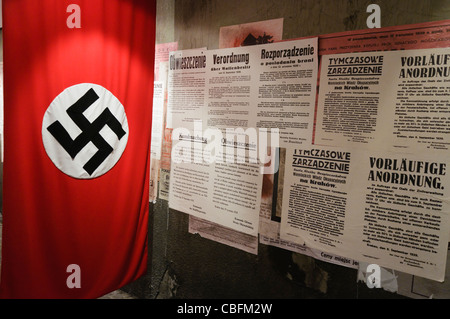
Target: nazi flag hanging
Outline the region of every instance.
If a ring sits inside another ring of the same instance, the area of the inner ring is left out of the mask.
[[[0,291],[0,298],[96,298],[119,288],[141,277],[147,271],[149,168],[153,90],[156,0],[42,0],[3,0],[4,78],[4,141],[3,228]]]

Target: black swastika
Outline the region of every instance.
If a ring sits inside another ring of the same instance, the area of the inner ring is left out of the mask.
[[[73,159],[90,141],[96,146],[98,150],[94,155],[83,167],[90,176],[104,161],[114,150],[104,139],[99,133],[102,128],[106,125],[116,134],[119,140],[127,133],[123,129],[121,124],[107,108],[91,123],[82,113],[99,98],[95,91],[91,88],[77,101],[66,110],[67,114],[82,131],[75,139],[72,139],[66,130],[58,120],[46,128]]]

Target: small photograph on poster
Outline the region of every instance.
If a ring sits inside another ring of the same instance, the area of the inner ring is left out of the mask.
[[[278,19],[275,19],[250,23],[222,27],[220,28],[219,43],[219,48],[227,48],[244,46],[264,44],[277,42],[282,40],[283,26],[283,17]]]
[[[169,201],[169,195],[170,175],[170,170],[165,169],[161,168],[160,171],[159,190],[159,198],[165,200]]]

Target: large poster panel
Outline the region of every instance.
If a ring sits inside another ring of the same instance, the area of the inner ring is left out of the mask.
[[[361,261],[377,264],[435,280],[443,281],[445,274],[445,265],[449,230],[448,191],[444,185],[449,182],[447,171],[447,160],[444,156],[438,157],[425,154],[412,154],[325,147],[311,146],[306,148],[294,148],[288,154],[285,181],[285,195],[283,199],[283,214],[281,224],[281,236],[294,242]]]
[[[325,145],[356,146],[378,149],[397,150],[408,152],[427,152],[435,150],[448,151],[450,143],[450,121],[449,112],[450,102],[448,98],[450,91],[450,55],[447,49],[432,49],[327,55],[322,60],[315,143]]]
[[[312,144],[306,149],[298,148],[288,149],[287,154],[281,225],[281,240],[286,240],[368,263],[376,264],[438,281],[444,280],[450,217],[447,213],[446,169],[448,150],[447,140],[449,76],[448,49],[450,42],[448,21],[436,22],[371,30],[362,30],[319,36],[320,71],[315,128]]]
[[[262,181],[265,164],[270,162],[270,148],[279,143],[283,145],[299,145],[312,138],[316,90],[317,68],[317,38],[256,46],[205,51],[181,51],[173,53],[173,74],[169,73],[169,91],[172,77],[180,87],[172,86],[173,104],[172,110],[173,140],[169,203],[170,207],[242,232],[256,236],[258,231]],[[178,96],[192,96],[189,103],[174,102]],[[275,162],[275,156],[272,162],[268,170],[273,169]]]

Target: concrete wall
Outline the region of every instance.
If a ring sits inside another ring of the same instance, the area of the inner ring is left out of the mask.
[[[431,21],[442,20],[450,17],[450,2],[446,0],[386,0],[382,1],[368,0],[281,0],[277,1],[259,0],[175,0],[174,14],[175,34],[174,41],[178,41],[180,49],[196,48],[205,46],[209,49],[217,49],[219,41],[219,27],[225,26],[278,18],[284,18],[284,27],[283,38],[288,39],[306,36],[311,36],[350,30],[367,29],[366,20],[368,16],[366,9],[369,4],[374,3],[380,5],[382,27]]]
[[[318,261],[308,257],[273,247],[261,245],[257,256],[188,233],[188,215],[168,209],[168,202],[159,200],[151,206],[149,230],[149,266],[147,275],[123,288],[123,290],[142,298],[401,298],[401,296],[378,289],[369,290],[364,284],[358,284],[356,270]],[[215,50],[219,45],[219,27],[284,17],[284,39],[361,29],[366,29],[367,6],[373,2],[381,6],[381,27],[450,19],[450,0],[444,0],[288,0],[159,0],[157,10],[157,43],[178,41],[179,49],[205,47]]]

